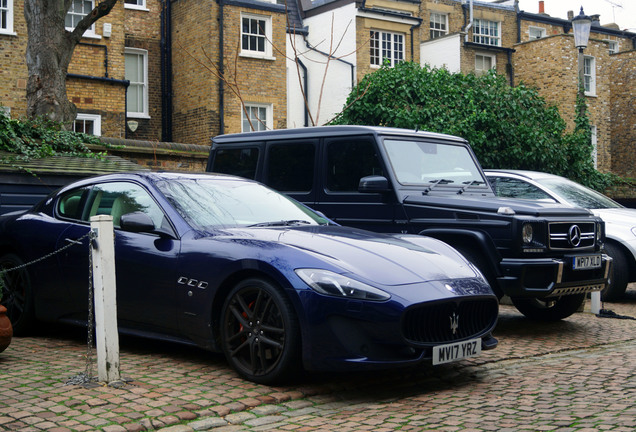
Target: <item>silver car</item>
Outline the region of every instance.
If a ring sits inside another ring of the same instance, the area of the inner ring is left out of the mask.
[[[608,286],[602,293],[603,300],[614,301],[622,297],[625,292],[628,283],[636,281],[636,209],[627,208],[602,194],[561,176],[540,172],[517,170],[484,170],[497,196],[555,202],[575,207],[587,208],[604,220],[606,229],[606,253],[613,258],[613,268],[610,282]]]

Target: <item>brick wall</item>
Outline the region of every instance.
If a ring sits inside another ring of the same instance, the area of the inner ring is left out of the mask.
[[[72,74],[87,76],[97,79],[67,77],[67,96],[76,106],[79,113],[100,115],[102,135],[117,137],[126,137],[125,111],[126,91],[124,84],[99,79],[125,80],[124,51],[125,46],[132,46],[148,50],[149,63],[148,74],[150,78],[149,87],[150,118],[141,120],[136,133],[128,131],[129,137],[148,139],[160,139],[161,125],[161,114],[159,49],[160,7],[160,0],[146,0],[148,11],[126,9],[123,2],[118,2],[110,13],[95,23],[95,32],[98,37],[85,37],[75,48],[68,72]],[[13,118],[26,115],[26,83],[28,72],[24,58],[28,39],[22,1],[14,1],[14,26],[17,36],[0,35],[0,56],[2,63],[0,70],[0,105],[10,107]],[[112,24],[112,32],[110,37],[103,36],[104,23]]]
[[[578,81],[578,52],[575,48],[572,35],[558,35],[540,39],[515,45],[515,51],[513,64],[517,83],[521,82],[538,89],[541,96],[545,98],[548,104],[557,106],[561,115],[566,122],[568,130],[572,130],[574,126],[575,109]],[[598,169],[605,172],[611,170],[610,137],[610,85],[609,56],[606,42],[591,39],[585,54],[596,58],[596,96],[586,97],[590,122],[597,130],[597,155]]]
[[[125,47],[146,50],[148,54],[148,118],[130,118],[138,123],[137,129],[133,132],[129,127],[125,134],[129,139],[144,140],[161,140],[162,117],[161,60],[160,46],[161,12],[164,3],[157,0],[146,0],[146,6],[147,10],[125,9],[124,20],[119,25],[124,25]],[[123,62],[124,58],[123,51],[117,54],[117,59],[112,62],[122,63],[122,70],[124,70]]]
[[[14,1],[14,31],[17,35],[0,34],[0,106],[9,107],[14,118],[18,118],[26,115],[26,105],[25,101],[27,77],[28,76],[25,56],[27,41],[27,33],[26,24],[23,12],[23,2],[19,1]]]
[[[611,116],[612,120],[611,143],[612,161],[611,168],[614,173],[625,177],[636,178],[636,70],[636,50],[611,55],[611,74],[612,78],[610,86],[612,94],[611,101]]]
[[[220,133],[241,132],[242,99],[245,103],[271,104],[273,109],[273,128],[286,128],[286,86],[285,31],[286,19],[284,13],[229,5],[225,6],[223,12],[224,33],[223,42],[225,74],[223,115],[226,128],[221,132],[218,64],[219,66],[219,52],[218,3],[214,1],[184,0],[173,4],[173,68],[175,85],[173,102],[174,106],[173,124],[175,141],[207,145],[212,137]],[[272,18],[272,41],[274,46],[271,59],[240,57],[240,22],[241,12]]]
[[[118,156],[154,171],[173,171],[202,172],[206,169],[210,145],[198,145],[168,142],[107,138],[101,138],[104,142],[115,147],[106,151],[109,155]],[[95,151],[104,151],[102,146],[88,146]]]
[[[218,43],[219,28],[217,19],[218,15],[218,2],[210,0],[183,0],[172,4],[172,46],[173,78],[173,139],[178,142],[207,143],[211,136],[219,133],[219,113],[218,80],[215,74],[219,54]]]

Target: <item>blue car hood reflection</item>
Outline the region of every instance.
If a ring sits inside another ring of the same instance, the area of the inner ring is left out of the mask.
[[[233,241],[240,239],[263,242],[269,242],[296,249],[300,252],[318,256],[321,260],[330,262],[344,273],[351,273],[379,284],[388,286],[418,283],[424,280],[444,280],[460,278],[473,278],[478,276],[465,260],[461,259],[456,251],[447,245],[437,240],[420,236],[409,236],[400,238],[387,235],[376,235],[363,231],[339,227],[313,226],[293,228],[243,228],[229,229]]]

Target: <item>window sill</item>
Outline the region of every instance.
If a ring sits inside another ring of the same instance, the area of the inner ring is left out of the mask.
[[[6,31],[0,30],[0,36],[17,36],[17,33],[13,32]]]
[[[271,56],[263,54],[247,52],[241,52],[238,57],[249,58],[258,59],[262,60],[275,61],[276,57]]]
[[[136,10],[149,12],[150,10],[147,8],[143,6],[132,5],[130,4],[125,3],[124,5],[125,9]]]
[[[151,119],[151,118],[148,114],[144,113],[126,113],[126,118],[129,119]]]

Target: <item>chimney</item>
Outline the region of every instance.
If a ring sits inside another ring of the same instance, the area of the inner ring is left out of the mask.
[[[600,14],[594,14],[589,17],[592,19],[592,25],[595,26],[600,26]]]
[[[539,14],[545,14],[544,1],[545,0],[539,0]]]
[[[573,21],[572,20],[574,17],[574,12],[571,10],[567,12],[567,16],[569,21]]]

